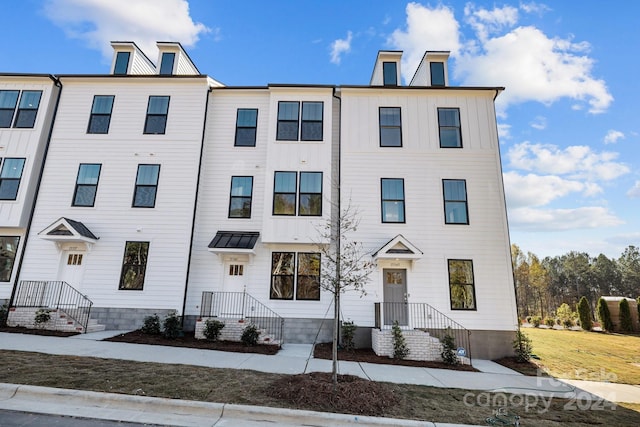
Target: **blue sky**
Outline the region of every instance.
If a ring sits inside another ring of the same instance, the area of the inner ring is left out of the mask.
[[[300,1],[128,0],[20,0],[4,6],[0,37],[3,41],[0,72],[68,74],[108,74],[111,61],[110,40],[134,41],[155,61],[155,41],[180,41],[201,72],[229,85],[264,85],[268,83],[368,84],[378,49],[404,50],[403,75],[410,77],[425,50],[450,50],[450,85],[506,86],[506,90],[497,99],[498,122],[512,243],[543,257],[558,255],[574,250],[617,258],[628,245],[640,246],[640,126],[637,114],[640,33],[637,22],[640,2],[619,0],[603,3],[599,0],[531,2],[458,1],[424,2],[365,0],[306,2]]]

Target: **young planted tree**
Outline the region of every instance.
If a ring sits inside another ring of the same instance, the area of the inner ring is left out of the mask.
[[[622,299],[619,304],[620,330],[624,332],[633,332],[633,325],[629,303],[628,303],[627,299]]]
[[[598,318],[601,324],[601,328],[605,331],[613,331],[613,324],[611,318],[610,312],[606,301],[602,297],[598,299],[597,308],[597,312]]]
[[[590,331],[592,327],[592,315],[590,305],[586,297],[584,295],[580,300],[577,307],[580,321],[580,325],[583,330]]]

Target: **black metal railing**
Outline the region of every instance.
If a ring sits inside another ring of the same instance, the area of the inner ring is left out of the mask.
[[[12,307],[27,307],[55,309],[64,312],[68,318],[76,322],[83,327],[83,332],[86,332],[87,327],[93,302],[84,295],[64,281],[21,281],[18,285],[15,294]]]
[[[284,319],[248,293],[244,292],[214,292],[206,291],[202,293],[202,299],[200,317],[205,318],[209,317],[230,318],[243,318],[248,320],[259,329],[264,329],[271,338],[271,340],[282,345],[283,341]]]
[[[384,303],[375,303],[375,327],[379,329],[390,329],[396,320],[401,327],[424,331],[437,338],[442,339],[446,334],[450,334],[454,338],[454,342],[459,352],[459,356],[463,356],[462,361],[467,359],[471,363],[470,332],[460,324],[428,304],[422,303],[382,302]]]

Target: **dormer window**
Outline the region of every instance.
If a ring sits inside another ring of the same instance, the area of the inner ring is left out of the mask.
[[[431,86],[445,86],[445,81],[444,62],[430,62],[430,66]]]
[[[384,86],[397,86],[398,82],[397,81],[397,62],[383,62],[383,82]]]
[[[127,73],[130,56],[130,52],[118,52],[116,56],[116,61],[114,69],[114,75],[126,75]]]
[[[160,70],[159,75],[173,75],[173,70],[175,58],[175,53],[168,53],[166,52],[162,54]]]

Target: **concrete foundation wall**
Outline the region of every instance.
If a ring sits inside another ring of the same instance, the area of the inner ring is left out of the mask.
[[[333,319],[322,319],[286,318],[284,324],[284,343],[316,343],[330,342],[332,339],[333,323]]]
[[[491,360],[514,355],[513,344],[516,332],[512,331],[473,330],[470,337],[471,345],[470,353],[473,359],[482,359]]]
[[[105,325],[107,330],[135,330],[141,328],[143,325],[145,317],[157,314],[162,322],[168,313],[173,310],[160,309],[126,308],[115,308],[95,307],[91,309],[91,318],[96,320],[100,325]]]

